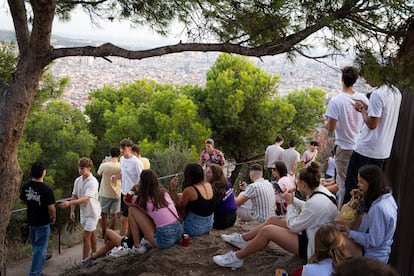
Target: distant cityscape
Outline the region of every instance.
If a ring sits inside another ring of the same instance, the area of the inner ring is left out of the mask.
[[[63,96],[64,100],[68,102],[74,107],[82,109],[88,102],[88,95],[89,91],[107,86],[117,86],[123,83],[131,83],[144,78],[161,83],[171,83],[177,85],[189,84],[204,87],[206,83],[206,74],[220,53],[185,52],[138,60],[131,60],[109,56],[111,63],[101,58],[87,57],[69,57],[56,60],[51,67],[52,73],[58,78],[69,76],[69,83]],[[343,66],[352,65],[352,60],[343,58],[335,60],[326,60],[322,63],[298,55],[292,64],[284,54],[276,56],[259,58],[249,58],[255,65],[272,74],[276,74],[280,76],[278,91],[283,96],[292,91],[308,88],[320,88],[326,91],[328,97],[338,94],[341,90],[340,70]],[[54,47],[70,47],[84,45],[98,45],[103,42],[60,38],[62,37],[52,37],[52,43]],[[360,79],[354,87],[360,92],[367,93],[370,88]],[[4,40],[0,34],[0,39]]]

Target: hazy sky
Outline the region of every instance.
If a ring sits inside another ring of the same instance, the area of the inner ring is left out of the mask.
[[[89,17],[78,8],[72,15],[72,20],[69,22],[61,22],[56,17],[51,34],[74,38],[82,38],[97,39],[124,44],[142,46],[148,45],[155,46],[179,43],[180,38],[177,37],[178,31],[173,32],[172,35],[166,38],[159,35],[147,27],[136,29],[131,28],[128,22],[112,22],[100,20],[98,23],[100,27],[94,26],[90,23]],[[5,30],[14,30],[12,19],[7,5],[4,0],[0,2],[0,29]]]

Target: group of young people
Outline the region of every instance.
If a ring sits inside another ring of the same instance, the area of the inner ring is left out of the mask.
[[[262,167],[257,164],[250,166],[249,175],[252,182],[241,195],[235,197],[231,184],[227,180],[223,171],[225,164],[224,155],[214,147],[214,140],[206,139],[206,150],[201,153],[199,163],[188,164],[184,170],[181,192],[178,193],[179,182],[177,176],[170,181],[170,193],[159,184],[157,175],[149,169],[144,169],[143,162],[132,154],[132,141],[125,139],[121,141],[119,154],[110,153],[115,160],[120,154],[120,171],[106,176],[107,180],[119,189],[119,179],[122,183],[120,200],[122,205],[121,229],[119,234],[110,227],[104,231],[105,246],[98,250],[96,246],[96,228],[99,218],[104,214],[112,214],[118,201],[107,198],[98,192],[99,183],[91,172],[93,164],[89,158],[80,158],[78,165],[80,176],[75,181],[71,200],[60,203],[61,208],[70,207],[70,219],[75,220],[75,206],[80,204],[80,221],[84,231],[83,263],[104,255],[113,248],[118,246],[142,254],[150,248],[166,248],[175,244],[183,233],[193,236],[207,234],[212,228],[223,229],[233,226],[238,216],[246,220],[256,220],[262,223],[256,228],[246,233],[222,234],[223,240],[237,247],[237,251],[214,256],[213,261],[220,266],[236,268],[243,266],[243,259],[266,246],[272,240],[284,249],[309,260],[309,264],[303,267],[303,275],[312,275],[308,271],[318,271],[323,275],[330,275],[336,265],[343,261],[347,255],[369,257],[387,264],[396,227],[397,205],[381,168],[384,160],[389,157],[398,118],[401,94],[395,87],[376,83],[368,79],[368,83],[379,86],[372,92],[369,101],[351,88],[359,75],[354,67],[345,67],[342,71],[343,92],[329,103],[325,116],[327,130],[335,131],[336,145],[335,157],[336,173],[335,178],[339,188],[339,204],[335,203],[335,196],[320,183],[320,167],[316,160],[318,144],[312,143],[302,159],[302,168],[294,180],[299,156],[295,149],[295,143],[291,142],[288,149],[281,152],[278,160],[270,160],[268,150],[265,156],[265,166],[278,181],[276,186],[265,179]],[[20,196],[21,200],[28,204],[28,219],[34,251],[31,270],[36,275],[40,274],[44,263],[50,226],[55,220],[54,198],[53,193],[43,182],[46,171],[43,164],[37,163],[32,166],[32,179],[23,186]],[[340,221],[334,222],[340,208],[353,196],[363,198],[359,212],[362,218],[359,223],[351,226]],[[137,195],[134,202],[128,202],[125,197],[130,190],[135,190]],[[278,151],[283,140],[278,137],[272,151]],[[304,200],[295,196],[296,190],[305,195]],[[249,201],[250,206],[241,214]],[[204,172],[202,164],[207,164]]]

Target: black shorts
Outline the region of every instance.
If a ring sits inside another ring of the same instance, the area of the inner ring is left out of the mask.
[[[132,248],[134,244],[133,238],[131,237],[123,237],[121,241],[121,245],[122,247],[124,243],[126,243],[128,248]]]
[[[128,212],[129,206],[124,203],[124,196],[125,195],[121,194],[121,212],[122,216],[127,217],[128,217]]]
[[[303,258],[307,260],[308,258],[307,253],[308,239],[306,233],[306,231],[302,231],[299,235],[298,233],[299,252],[299,257]]]

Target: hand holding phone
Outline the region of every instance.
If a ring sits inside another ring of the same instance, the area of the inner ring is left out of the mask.
[[[273,183],[275,190],[279,193],[284,193],[282,189],[280,187],[277,182],[275,182]]]

